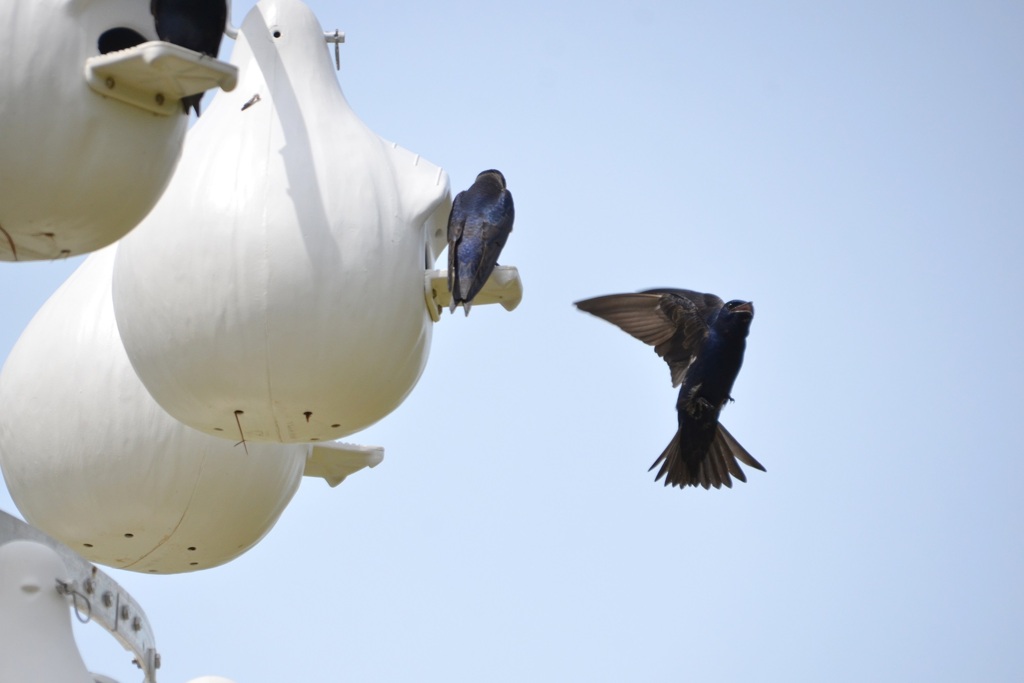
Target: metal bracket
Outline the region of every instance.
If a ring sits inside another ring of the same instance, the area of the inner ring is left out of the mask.
[[[340,71],[340,44],[345,42],[345,34],[336,29],[332,32],[325,32],[324,35],[327,43],[333,43],[335,47],[335,52],[336,70]]]
[[[154,637],[146,615],[136,601],[110,577],[66,546],[43,532],[0,510],[0,545],[16,540],[27,540],[47,546],[60,556],[68,571],[68,581],[58,581],[57,590],[63,595],[70,596],[77,618],[81,621],[94,621],[115,637],[124,648],[135,655],[134,663],[141,668],[145,676],[144,683],[156,683],[156,671],[160,666],[160,657],[156,649]]]

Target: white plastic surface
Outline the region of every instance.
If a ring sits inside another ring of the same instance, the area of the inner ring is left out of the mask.
[[[91,251],[117,240],[137,224],[155,204],[175,169],[187,125],[186,115],[163,117],[97,94],[88,85],[82,74],[86,60],[99,54],[98,39],[103,32],[114,27],[127,27],[150,39],[157,39],[148,3],[137,0],[3,0],[0,9],[0,261],[54,259]]]
[[[340,89],[322,27],[309,9],[297,0],[263,0],[244,19],[231,61],[240,68],[239,84],[232,93],[219,93],[188,135],[179,171],[156,209],[119,247],[113,289],[117,323],[130,360],[151,395],[175,418],[210,435],[232,435],[240,424],[247,440],[291,443],[333,440],[367,427],[398,406],[419,379],[428,355],[432,324],[424,303],[423,274],[444,247],[450,200],[448,174],[415,154],[379,138],[352,112]]]
[[[304,476],[323,478],[333,489],[350,475],[366,467],[375,468],[383,459],[384,452],[382,447],[354,445],[346,443],[333,442],[314,446],[304,469]]]
[[[177,116],[183,113],[181,98],[217,87],[230,91],[237,84],[237,67],[170,43],[151,40],[128,49],[97,56],[86,60],[85,77],[91,88],[99,94],[125,102],[149,112],[166,116]]]
[[[254,443],[236,446],[238,435],[228,432],[218,439],[188,428],[168,416],[148,395],[128,361],[117,333],[109,293],[115,246],[90,256],[34,317],[13,349],[0,375],[0,464],[12,498],[27,521],[97,563],[143,572],[185,572],[215,566],[233,559],[255,544],[271,528],[299,485],[311,446]]]
[[[69,602],[56,591],[57,579],[66,580],[67,572],[63,562],[56,552],[44,545],[31,541],[17,540],[0,545],[0,683],[93,683],[76,645],[71,628]]]
[[[523,288],[517,267],[511,266],[499,266],[495,267],[484,286],[471,302],[473,306],[492,304],[501,304],[506,311],[513,311],[522,300]],[[444,309],[448,308],[451,301],[451,293],[448,289],[448,272],[440,270],[428,270],[425,276],[425,292],[428,308],[434,320],[439,320]]]
[[[141,669],[146,683],[153,683],[160,661],[152,629],[144,611],[134,598],[107,574],[56,539],[0,509],[0,546],[11,541],[30,541],[56,552],[63,564],[58,593],[69,599],[77,617],[105,630],[118,641]],[[97,682],[109,679],[93,674]]]

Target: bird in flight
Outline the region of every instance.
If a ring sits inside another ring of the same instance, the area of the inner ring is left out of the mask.
[[[746,477],[739,463],[764,471],[764,467],[745,450],[718,420],[722,407],[732,399],[730,393],[741,366],[754,309],[751,302],[736,300],[725,302],[717,296],[683,289],[664,288],[634,293],[607,295],[575,302],[578,308],[612,323],[655,349],[669,366],[673,384],[680,387],[677,403],[678,428],[674,437],[650,469],[660,466],[655,481],[663,479],[666,486],[732,487],[731,476],[745,483]]]
[[[451,313],[461,303],[467,317],[473,300],[480,291],[497,264],[497,260],[512,230],[514,218],[513,195],[507,190],[504,175],[498,170],[488,170],[479,174],[470,188],[459,193],[454,200],[448,223],[448,287],[451,294]]]

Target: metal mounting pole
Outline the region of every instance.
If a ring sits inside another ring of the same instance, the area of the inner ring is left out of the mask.
[[[32,541],[48,547],[57,553],[67,568],[68,581],[58,581],[55,589],[61,594],[70,597],[77,618],[83,622],[94,621],[114,636],[124,648],[135,655],[134,661],[145,674],[144,683],[156,683],[156,671],[160,666],[160,657],[156,649],[154,637],[146,615],[136,601],[110,577],[62,543],[4,511],[0,511],[0,545],[17,540]]]

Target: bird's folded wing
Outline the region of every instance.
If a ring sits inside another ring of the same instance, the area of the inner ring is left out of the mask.
[[[448,218],[447,231],[448,253],[447,286],[449,292],[454,291],[454,280],[457,271],[456,262],[458,242],[462,239],[466,218],[462,206],[464,191],[456,195]]]

